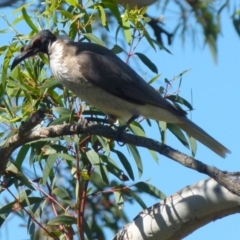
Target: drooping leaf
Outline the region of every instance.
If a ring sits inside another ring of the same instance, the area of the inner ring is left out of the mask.
[[[132,191],[130,191],[130,193],[131,195],[142,208],[142,209],[146,209],[148,207],[146,205],[140,196]]]
[[[89,226],[88,223],[84,217],[84,231],[86,235],[89,240],[93,240],[93,236],[92,231]]]
[[[22,9],[22,12],[24,19],[31,29],[35,31],[36,32],[38,32],[38,28],[35,26],[30,17],[27,13],[26,9],[24,6]]]
[[[135,53],[135,55],[137,55],[144,64],[152,71],[157,74],[158,74],[158,70],[155,64],[145,55],[141,53],[137,53],[139,52]]]
[[[191,104],[185,99],[177,95],[169,95],[168,94],[167,99],[174,101],[172,102],[177,102],[184,105],[185,106],[190,110],[193,110],[193,108]]]
[[[87,150],[86,154],[89,160],[95,169],[97,170],[101,177],[103,181],[107,184],[109,184],[108,176],[108,172],[106,167],[96,152],[92,149],[88,151]]]
[[[157,198],[163,199],[162,200],[166,198],[166,195],[154,186],[148,183],[144,182],[139,182],[134,185],[134,186],[138,188],[139,190],[144,192],[148,194]]]
[[[132,41],[132,35],[130,26],[130,22],[128,16],[128,10],[126,9],[124,13],[124,15],[123,13],[121,17],[122,23],[122,27],[124,32],[125,38],[127,43],[130,44]]]
[[[18,168],[21,168],[22,164],[25,159],[28,152],[30,148],[30,146],[31,145],[27,144],[23,146],[22,146],[17,155],[15,163]]]
[[[123,165],[130,178],[134,181],[134,176],[133,171],[131,165],[123,153],[119,151],[114,149],[115,150],[111,150],[115,153],[116,153],[119,159]]]
[[[158,162],[158,157],[155,151],[151,150],[149,150],[150,153],[154,160],[158,163],[159,161]]]
[[[143,172],[143,167],[141,157],[136,147],[132,145],[128,144],[127,145],[127,146],[133,157],[136,163],[138,171],[138,174],[139,178],[140,178]]]
[[[197,143],[196,139],[192,138],[194,137],[188,136],[191,150],[192,156],[195,157],[197,150]]]
[[[159,129],[160,127],[161,139],[162,143],[164,143],[165,145],[167,138],[166,140],[167,134],[166,133],[167,127],[167,123],[162,121],[158,121]]]
[[[105,12],[103,8],[100,4],[97,4],[96,6],[98,10],[100,16],[101,22],[103,26],[107,26],[107,21]]]
[[[50,155],[49,155],[47,159],[43,170],[42,183],[42,184],[46,184],[47,180],[49,176],[49,175],[53,169],[53,166],[57,159],[58,155],[56,154],[52,154]]]
[[[121,179],[121,177],[122,171],[114,160],[107,156],[103,155],[100,156],[100,157],[105,164],[106,162],[106,167],[109,172],[113,174],[120,179]]]
[[[189,148],[189,145],[187,140],[185,136],[180,128],[174,124],[167,123],[167,127],[180,141],[185,147]]]

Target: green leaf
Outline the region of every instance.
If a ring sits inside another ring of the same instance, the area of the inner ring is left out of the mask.
[[[77,219],[73,217],[65,215],[60,215],[62,216],[58,216],[48,221],[47,225],[65,225],[69,226],[70,225],[75,224],[77,223]]]
[[[233,17],[232,19],[234,27],[238,35],[240,36],[240,18]]]
[[[71,110],[67,108],[63,107],[54,107],[51,109],[55,112],[59,114],[59,115],[55,120],[51,122],[51,125],[61,124],[65,122],[68,122],[70,120],[74,110]]]
[[[150,80],[148,82],[149,86],[150,85],[157,80],[158,80],[158,79],[161,75],[162,74],[158,74]]]
[[[167,98],[168,99],[174,102],[177,102],[185,106],[190,110],[193,110],[193,108],[191,104],[186,100],[178,95],[168,95]]]
[[[9,163],[11,164],[7,167],[6,171],[12,175],[13,176],[20,181],[20,183],[24,185],[30,189],[34,190],[34,189],[31,184],[28,180],[26,176],[16,167],[14,163]]]
[[[71,161],[75,161],[76,159],[76,158],[66,153],[58,153],[58,157],[61,158],[65,160]]]
[[[20,22],[24,19],[23,16],[23,15],[16,17],[12,23],[12,26],[14,26]],[[20,11],[21,11],[21,10],[20,9]]]
[[[10,58],[6,55],[3,62],[1,75],[1,79],[2,89],[5,89],[6,85],[6,84],[7,80],[6,82],[7,77],[9,64],[10,60]]]
[[[147,31],[144,31],[144,35],[146,39],[153,49],[156,51],[155,44],[154,46],[154,41],[149,35]]]
[[[8,214],[12,212],[14,210],[12,209],[14,205],[16,202],[14,201],[10,203],[9,203],[4,206],[0,208],[0,215],[4,214]]]
[[[106,138],[96,135],[93,135],[92,138],[92,145],[94,145],[96,141],[100,141],[99,142],[105,151],[105,155],[109,156],[110,154],[110,147],[108,142]]]
[[[162,121],[158,121],[159,129],[160,127],[161,139],[162,143],[166,143],[166,139],[167,135],[166,133],[167,127],[167,123]]]
[[[8,49],[8,46],[6,44],[5,46],[1,46],[0,49],[0,55],[1,55],[6,51],[4,50]]]
[[[122,192],[116,191],[114,191],[114,195],[116,203],[118,206],[122,207],[124,203],[124,199],[122,195]]]
[[[138,174],[139,178],[140,178],[143,172],[143,167],[141,158],[139,153],[136,147],[132,145],[128,144],[127,145],[127,146],[133,157],[136,163],[138,171]]]
[[[15,165],[19,168],[21,168],[22,164],[25,159],[28,152],[30,148],[30,146],[31,145],[27,144],[23,146],[22,146],[18,153],[17,157],[16,158]]]
[[[95,169],[97,170],[101,177],[104,182],[108,185],[109,183],[108,176],[108,172],[106,167],[101,160],[98,154],[92,149],[88,151],[87,150],[86,154],[89,160]]]
[[[145,55],[141,53],[135,53],[135,55],[137,55],[144,64],[152,71],[157,74],[158,74],[158,70],[155,64]]]
[[[91,33],[84,33],[83,35],[88,39],[91,41],[104,47],[106,47],[105,43],[97,37]]]
[[[144,182],[139,182],[134,185],[137,189],[146,193],[157,198],[164,199],[166,198],[166,195],[159,190],[154,186],[148,183]]]
[[[36,229],[35,223],[33,222],[31,223],[30,221],[30,225],[28,229],[29,234],[31,237],[31,239],[34,239],[34,237]]]
[[[45,145],[45,146],[41,148],[41,149],[43,153],[43,155],[48,155],[57,153],[57,152],[53,147],[49,145]]]
[[[98,5],[95,6],[97,7],[100,17],[103,27],[104,26],[108,25],[107,24],[106,15],[104,10],[102,6],[98,4]]]
[[[10,213],[6,213],[8,214],[0,214],[0,228],[2,225],[5,221]]]
[[[145,203],[143,201],[141,197],[132,191],[130,191],[131,196],[135,199],[138,204],[144,209],[147,209],[147,207]]]
[[[119,151],[114,149],[114,150],[111,151],[115,153],[116,153],[119,159],[124,167],[130,178],[134,181],[134,176],[133,171],[131,165],[123,153]]]
[[[70,20],[73,19],[74,16],[68,11],[63,10],[59,10],[59,11],[62,15],[66,17],[66,19]]]
[[[116,54],[118,54],[124,51],[122,48],[123,47],[118,46],[120,45],[115,44],[111,50],[113,52]]]
[[[121,17],[123,30],[124,30],[124,35],[127,43],[130,44],[132,41],[132,35],[130,26],[130,22],[128,16],[128,10],[126,9],[124,13]]]
[[[79,7],[79,4],[77,0],[66,0],[66,2],[70,4],[70,5],[75,7]]]
[[[159,162],[158,157],[155,151],[151,150],[149,150],[150,153],[154,160],[158,163]]]
[[[36,27],[27,13],[26,9],[24,6],[22,9],[22,12],[24,19],[29,26],[30,28],[36,32],[38,32],[38,28]]]
[[[116,162],[112,159],[104,155],[100,155],[100,157],[105,164],[106,162],[106,167],[108,171],[115,175],[117,178],[121,179],[121,175],[123,171],[119,168]]]
[[[65,189],[59,188],[54,188],[52,191],[53,194],[58,197],[62,199],[71,200],[70,196],[69,195]]]
[[[197,150],[197,143],[196,139],[190,136],[188,136],[191,149],[192,156],[195,157]]]
[[[53,88],[57,86],[61,85],[59,81],[57,79],[53,78],[49,78],[48,80],[44,82],[44,83],[40,88],[41,93],[45,93],[47,89]]]
[[[146,137],[146,135],[144,131],[141,127],[142,126],[136,123],[132,124],[131,123],[129,127],[130,129],[135,135],[139,136]]]
[[[187,140],[181,129],[177,126],[175,124],[167,123],[167,127],[179,140],[185,147],[189,148],[189,145]]]
[[[92,228],[91,230],[85,218],[84,219],[84,232],[86,235],[88,239],[89,240],[93,240]]]
[[[46,184],[48,178],[50,173],[53,169],[53,166],[55,162],[57,159],[58,155],[56,154],[52,154],[50,155],[49,155],[47,159],[43,170],[42,183],[42,184]]]
[[[109,8],[111,12],[116,18],[119,21],[117,22],[121,22],[121,16],[119,11],[118,4],[116,0],[102,0],[102,4],[104,8]]]
[[[51,109],[60,115],[69,115],[70,117],[71,113],[71,110],[67,108],[61,107],[54,107]]]
[[[69,121],[70,117],[70,115],[63,115],[59,117],[53,121],[52,121],[50,125],[56,125],[64,123]]]
[[[45,199],[46,198],[34,197],[28,197],[28,203],[31,205],[38,203],[40,203],[44,201]],[[28,205],[27,204],[25,200],[22,202],[22,206],[24,207]]]

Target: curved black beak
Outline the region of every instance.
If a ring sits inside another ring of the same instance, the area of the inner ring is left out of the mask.
[[[40,52],[40,49],[36,48],[34,48],[31,46],[27,46],[22,48],[21,49],[21,53],[17,56],[15,58],[12,63],[11,67],[11,71],[12,70],[21,62],[27,58],[35,55]]]

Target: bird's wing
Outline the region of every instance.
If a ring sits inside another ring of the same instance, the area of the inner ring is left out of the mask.
[[[84,77],[90,82],[102,88],[108,92],[125,100],[133,103],[142,105],[146,104],[150,104],[158,107],[166,109],[180,116],[185,116],[186,112],[182,110],[177,108],[163,98],[162,98],[160,94],[149,85],[132,69],[119,58],[115,55],[111,54],[102,54],[102,52],[99,54],[95,52],[89,51],[83,51],[78,54],[78,59],[79,69]]]

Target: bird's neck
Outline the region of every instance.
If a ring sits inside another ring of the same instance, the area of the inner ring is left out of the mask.
[[[54,76],[59,80],[66,77],[65,75],[67,74],[67,68],[65,59],[67,54],[66,52],[64,40],[63,40],[59,38],[55,41],[51,43],[48,47],[48,54],[50,65],[51,70]]]
[[[64,45],[62,40],[61,39],[57,39],[56,41],[49,43],[48,48],[48,55],[50,59],[51,57],[52,56],[58,57],[63,55],[63,51]]]

